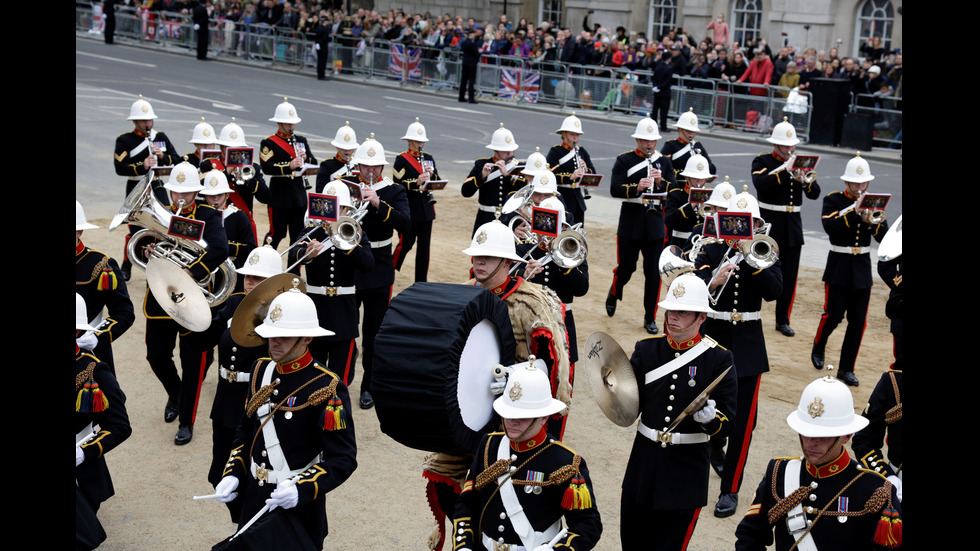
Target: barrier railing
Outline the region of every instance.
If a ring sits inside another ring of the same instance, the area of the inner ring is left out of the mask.
[[[857,94],[852,98],[851,111],[855,113],[866,114],[872,118],[872,147],[884,149],[902,149],[902,97],[862,94]]]

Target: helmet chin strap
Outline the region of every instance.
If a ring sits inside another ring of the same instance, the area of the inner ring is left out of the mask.
[[[535,418],[521,434],[516,438],[512,441],[518,442],[522,442],[526,440],[535,434],[540,430],[539,422],[541,418]]]
[[[819,458],[816,462],[812,462],[813,465],[822,466],[835,459],[840,455],[843,444],[843,436],[837,436],[833,444],[824,455]],[[806,450],[803,447],[803,443],[801,438],[800,443],[805,455]]]
[[[482,284],[493,279],[495,275],[499,272],[504,263],[505,258],[500,258],[498,264],[494,270],[485,278],[482,279],[478,278],[476,280]]]

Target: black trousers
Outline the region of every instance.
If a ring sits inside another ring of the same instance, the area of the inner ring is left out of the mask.
[[[844,340],[842,344],[840,361],[837,368],[838,373],[853,372],[866,325],[867,312],[870,300],[871,288],[855,289],[838,285],[825,284],[825,299],[824,310],[819,323],[814,343],[826,345],[830,336],[839,324],[846,318],[847,324]]]
[[[357,290],[356,295],[359,309],[363,305],[362,329],[361,334],[363,352],[362,357],[362,364],[364,371],[362,378],[361,391],[370,391],[373,365],[373,355],[375,340],[389,305],[392,289],[392,285],[373,289]]]
[[[734,425],[728,439],[728,445],[726,453],[720,488],[720,493],[738,493],[743,479],[753,432],[757,424],[758,414],[758,396],[761,383],[761,375],[738,377],[737,407]]]
[[[164,319],[147,319],[145,337],[147,353],[146,357],[154,374],[163,385],[168,397],[179,400],[179,424],[191,424],[195,422],[200,390],[208,368],[213,360],[213,349],[203,350],[194,344],[192,334],[170,318]],[[179,342],[181,369],[179,373],[173,358],[173,352]]]
[[[459,88],[459,101],[465,101],[465,96],[468,92],[470,102],[475,101],[475,85],[477,69],[476,65],[470,66],[462,64],[461,77]]]
[[[659,258],[663,248],[663,239],[645,240],[637,240],[617,236],[617,266],[614,270],[614,274],[611,292],[619,301],[623,300],[625,286],[630,280],[637,267],[637,262],[641,251],[643,255],[644,293],[643,301],[645,322],[656,320],[657,307],[660,291]]]
[[[401,234],[398,245],[394,252],[394,269],[400,271],[406,257],[417,241],[419,246],[416,251],[415,282],[426,282],[430,256],[432,221],[420,220],[422,221],[413,221],[409,231]]]
[[[782,290],[776,301],[775,310],[775,317],[776,325],[789,325],[791,313],[795,297],[802,247],[784,247],[780,244],[779,257],[783,280]]]
[[[621,517],[620,526],[621,550],[626,551],[685,551],[689,544],[699,517],[701,509],[654,509],[651,499],[648,503],[640,504],[624,496],[621,499]]]

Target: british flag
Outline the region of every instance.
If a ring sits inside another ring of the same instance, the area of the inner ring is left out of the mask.
[[[181,37],[181,21],[166,19],[161,23],[162,29],[162,35],[167,38],[171,38],[176,39]]]
[[[392,44],[389,65],[389,73],[401,80],[416,80],[421,79],[421,49],[409,49],[406,54],[405,45],[397,44]]]
[[[521,99],[533,103],[537,102],[540,89],[540,73],[526,73],[519,69],[501,70],[501,81],[498,93],[498,97],[509,99]]]

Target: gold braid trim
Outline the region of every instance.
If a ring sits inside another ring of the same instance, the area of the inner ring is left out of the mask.
[[[894,372],[890,372],[889,374],[891,381],[893,390],[897,404],[886,412],[885,419],[886,424],[892,424],[902,419],[902,403],[901,396]]]
[[[247,401],[246,408],[246,413],[249,418],[253,417],[258,408],[267,401],[269,401],[273,391],[278,384],[278,382],[274,381],[271,384],[264,386],[254,393],[251,398]]]
[[[579,473],[579,468],[581,461],[581,456],[575,454],[571,464],[562,467],[551,473],[548,478],[548,484],[562,484],[570,479]]]
[[[798,488],[788,496],[782,499],[778,500],[776,504],[772,507],[768,513],[768,520],[770,525],[774,525],[778,521],[797,505],[803,502],[806,498],[811,488],[807,485]],[[775,487],[775,476],[772,483]]]
[[[76,391],[83,387],[86,382],[90,382],[94,381],[94,370],[96,366],[96,362],[91,362],[83,371],[79,372],[76,376]]]
[[[497,480],[497,479],[508,471],[510,464],[510,459],[502,459],[496,461],[488,467],[476,477],[474,487],[475,489],[479,490],[488,484]]]
[[[317,390],[310,394],[307,403],[295,408],[282,407],[281,409],[288,411],[295,411],[303,408],[307,406],[316,406],[327,401],[336,395],[336,390],[339,380],[334,378],[328,386]]]
[[[90,283],[96,279],[100,276],[104,268],[108,266],[109,256],[104,256],[94,267],[90,278],[86,281],[76,281],[76,285],[85,285]]]

